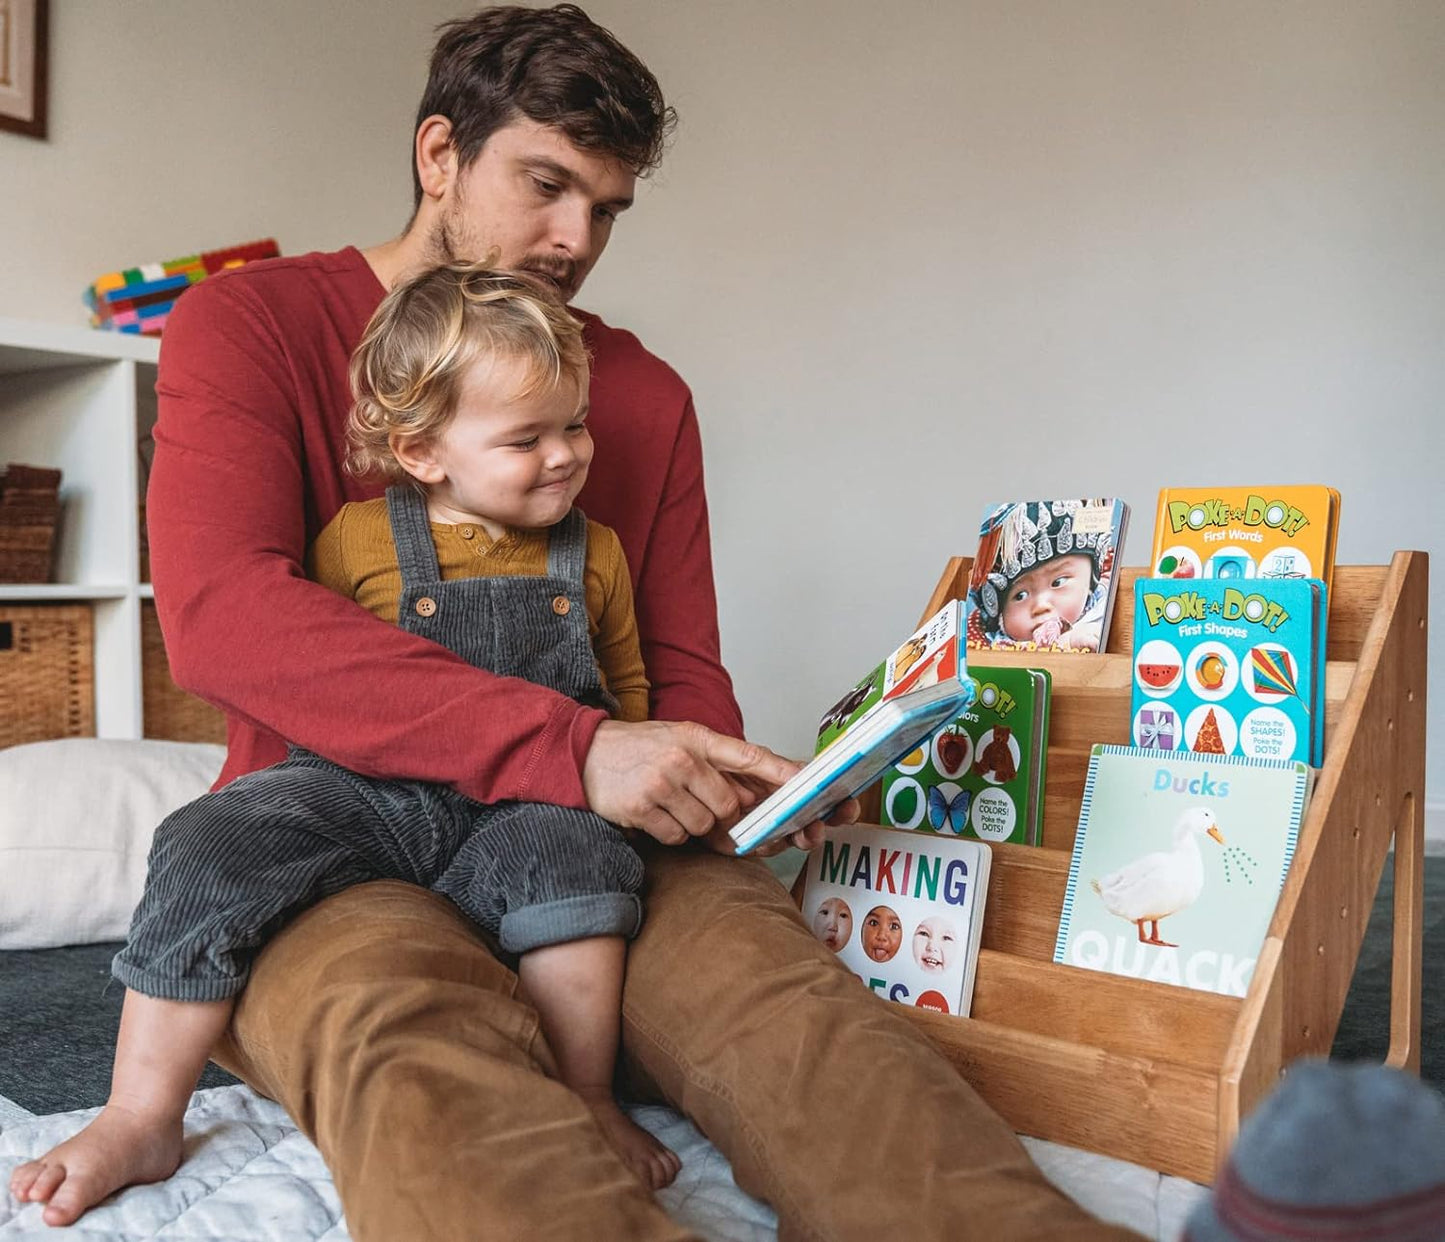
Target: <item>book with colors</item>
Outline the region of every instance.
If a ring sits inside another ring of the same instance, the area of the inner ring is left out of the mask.
[[[986,841],[1038,844],[1041,829],[1051,678],[1046,670],[1004,666],[990,667],[972,664],[969,673],[977,688],[975,701],[953,721],[942,727],[885,773],[882,781],[880,818],[884,826],[969,836]]]

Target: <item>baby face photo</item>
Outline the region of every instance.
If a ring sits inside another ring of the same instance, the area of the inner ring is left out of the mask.
[[[912,948],[914,959],[921,969],[930,974],[941,974],[947,971],[953,962],[958,946],[958,934],[955,924],[943,916],[932,916],[921,921],[913,935]]]
[[[830,950],[836,953],[850,940],[853,918],[850,906],[840,897],[830,897],[819,905],[812,918],[812,928],[815,935]]]
[[[887,962],[895,956],[902,942],[903,926],[898,914],[887,905],[878,905],[869,910],[864,918],[860,934],[863,951],[872,961]]]

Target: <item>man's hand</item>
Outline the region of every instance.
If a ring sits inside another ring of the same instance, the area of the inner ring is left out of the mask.
[[[695,837],[704,837],[719,825],[731,826],[741,812],[756,802],[760,791],[782,784],[802,766],[762,746],[723,735],[694,722],[603,722],[596,731],[582,770],[583,787],[591,810],[620,826],[640,829],[663,844],[676,845]]]
[[[762,858],[774,856],[791,847],[809,851],[821,845],[826,826],[842,826],[856,822],[861,814],[861,808],[856,799],[849,798],[835,808],[826,820],[816,821],[783,837],[778,837],[751,851],[751,856]],[[731,823],[723,822],[704,837],[706,844],[717,853],[731,854],[736,853],[736,844],[728,834]],[[749,782],[746,777],[731,777],[735,782],[748,788],[752,802],[759,801],[770,792],[770,788]]]

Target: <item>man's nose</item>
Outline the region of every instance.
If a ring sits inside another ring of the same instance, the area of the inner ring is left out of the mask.
[[[564,251],[575,261],[586,263],[590,257],[592,224],[590,207],[586,203],[576,204],[569,202],[558,205],[552,219],[552,242],[555,247]]]

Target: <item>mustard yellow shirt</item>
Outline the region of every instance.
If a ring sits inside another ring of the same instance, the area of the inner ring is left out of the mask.
[[[605,687],[619,702],[618,720],[643,721],[648,717],[649,689],[641,652],[629,574],[620,540],[611,528],[588,519],[584,590],[591,640]],[[358,603],[379,618],[397,624],[402,583],[384,497],[368,501],[345,504],[315,540],[308,554],[308,576]],[[429,523],[443,580],[502,575],[543,575],[547,570],[548,530],[510,530],[493,542],[481,526]]]

